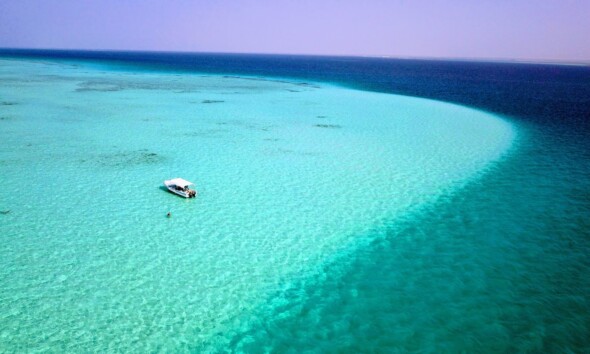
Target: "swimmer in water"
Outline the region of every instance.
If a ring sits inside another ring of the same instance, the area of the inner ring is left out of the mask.
[[[168,218],[172,217],[171,216],[171,212],[168,212],[167,215]]]

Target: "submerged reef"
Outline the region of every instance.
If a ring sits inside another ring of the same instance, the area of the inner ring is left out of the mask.
[[[244,80],[259,81],[276,83],[287,84],[306,87],[315,88],[319,89],[321,87],[316,85],[315,85],[305,82],[296,82],[281,80],[264,78],[236,76],[226,75],[222,77],[228,79],[239,79]]]
[[[145,149],[123,152],[118,152],[106,154],[100,154],[93,159],[98,165],[110,167],[129,166],[137,166],[147,164],[154,164],[162,162],[166,159],[162,156],[158,155],[157,153],[151,152]],[[92,160],[79,160],[84,163]]]
[[[87,81],[79,84],[75,92],[86,92],[90,91],[101,92],[114,92],[123,90],[122,86],[114,83],[113,83]]]
[[[147,80],[136,80],[130,79],[126,80],[120,79],[122,80],[115,79],[111,80],[101,79],[93,79],[79,82],[77,86],[76,92],[114,92],[126,90],[170,90],[176,93],[191,93],[196,92],[194,85],[176,82],[162,82]]]
[[[334,128],[332,129],[342,128],[342,126],[341,125],[333,124],[316,124],[313,126],[321,128]]]
[[[203,129],[205,130],[188,132],[182,134],[182,136],[189,137],[211,138],[220,138],[220,135],[229,132],[229,130],[227,129]]]

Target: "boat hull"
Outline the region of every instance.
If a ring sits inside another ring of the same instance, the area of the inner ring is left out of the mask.
[[[171,181],[166,180],[164,183],[169,192],[173,193],[184,198],[193,198],[197,196],[197,191],[193,189],[184,189],[179,187]]]
[[[167,186],[168,191],[177,195],[185,198],[189,198],[189,197],[188,193],[182,191],[178,191],[172,188],[168,187]]]
[[[195,190],[189,190],[189,192],[195,192],[192,195],[186,192],[182,191],[175,190],[174,188],[167,187],[168,191],[182,197],[187,198],[192,198],[196,197],[197,194]]]

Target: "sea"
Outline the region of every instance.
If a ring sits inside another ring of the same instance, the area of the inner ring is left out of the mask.
[[[590,66],[576,65],[312,56],[0,49],[0,352],[333,353],[589,353],[590,345]],[[162,181],[177,177],[195,182],[199,197],[186,200],[166,191]]]

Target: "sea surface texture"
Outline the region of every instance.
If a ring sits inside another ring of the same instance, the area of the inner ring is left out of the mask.
[[[590,69],[582,67],[344,58],[2,50],[0,54],[0,310],[0,352],[419,352],[587,352],[590,348],[590,260]],[[182,199],[163,189],[162,180],[180,176],[197,184],[198,198]]]

